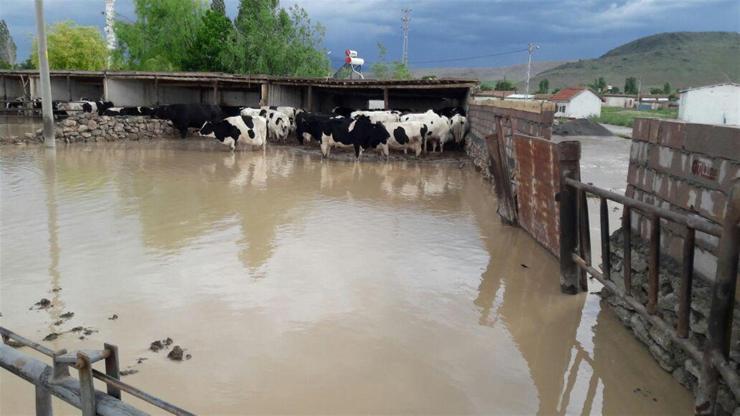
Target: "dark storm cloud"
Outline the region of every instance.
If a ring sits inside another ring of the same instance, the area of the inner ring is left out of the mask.
[[[375,60],[377,53],[376,43],[381,42],[387,47],[389,59],[399,59],[401,52],[401,8],[411,8],[410,50],[409,59],[413,66],[498,66],[524,62],[526,54],[521,52],[507,55],[497,54],[525,49],[528,42],[535,42],[541,46],[536,56],[539,60],[563,60],[595,57],[616,46],[645,35],[671,31],[740,31],[740,2],[733,0],[629,0],[613,1],[591,0],[405,0],[364,0],[360,1],[312,0],[281,0],[284,5],[298,4],[308,11],[313,21],[320,22],[326,27],[325,47],[337,66],[345,48],[354,48],[369,61]],[[3,0],[0,17],[6,20],[17,43],[19,61],[27,57],[35,28],[33,2],[29,0]],[[104,0],[45,0],[47,23],[70,19],[85,25],[103,26]],[[132,0],[117,0],[116,9],[121,19],[135,18]],[[232,17],[236,14],[238,0],[226,0],[227,10]],[[454,61],[450,58],[495,55],[483,58]]]

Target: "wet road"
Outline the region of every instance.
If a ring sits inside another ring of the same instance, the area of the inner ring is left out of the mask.
[[[0,146],[0,324],[36,339],[80,325],[98,330],[83,340],[68,331],[48,344],[54,348],[97,347],[108,341],[120,346],[122,367],[140,370],[124,380],[195,412],[211,414],[319,413],[524,414],[688,414],[692,407],[690,394],[659,367],[609,310],[602,309],[595,295],[566,296],[559,293],[557,261],[521,230],[499,224],[491,187],[468,164],[400,162],[382,163],[321,162],[316,155],[281,147],[227,154],[217,142],[163,142],[59,146],[55,157],[34,146]],[[0,370],[0,414],[32,414],[33,390],[30,385]],[[147,349],[151,341],[168,337],[193,357],[176,363]],[[54,304],[47,310],[28,310],[44,296]],[[58,326],[53,325],[65,311],[76,315]],[[60,413],[75,413],[55,402]]]

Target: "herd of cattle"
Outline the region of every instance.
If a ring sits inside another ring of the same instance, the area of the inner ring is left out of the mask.
[[[374,111],[335,107],[331,114],[311,113],[298,108],[283,106],[275,106],[255,108],[198,104],[176,104],[153,107],[115,107],[112,102],[83,100],[71,102],[53,102],[54,116],[61,119],[71,112],[96,112],[100,115],[115,116],[140,115],[169,120],[184,139],[190,128],[197,129],[198,134],[217,139],[233,151],[239,143],[264,147],[268,141],[285,142],[292,133],[300,144],[318,142],[323,157],[328,157],[333,147],[345,147],[352,148],[357,159],[367,150],[376,150],[388,159],[390,149],[411,150],[417,157],[431,145],[431,150],[443,152],[446,143],[453,142],[458,144],[462,142],[469,127],[464,109],[460,107],[451,107],[419,113],[397,110]]]

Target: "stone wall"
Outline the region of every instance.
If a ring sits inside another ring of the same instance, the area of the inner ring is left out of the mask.
[[[680,347],[672,342],[668,334],[653,326],[619,298],[605,288],[600,293],[615,312],[624,325],[631,329],[635,336],[648,347],[649,351],[663,369],[669,372],[681,384],[696,393],[697,382],[701,369],[700,364],[691,359]],[[677,298],[680,285],[681,267],[678,262],[662,255],[660,265],[658,307],[658,314],[670,325],[675,327],[677,320]],[[706,337],[711,296],[711,288],[709,280],[699,277],[693,279],[689,340],[701,349],[706,341]],[[649,244],[645,240],[633,235],[632,240],[632,294],[644,305],[647,301]],[[611,279],[620,290],[624,290],[623,235],[620,229],[611,236]],[[730,362],[736,371],[740,370],[740,306],[735,305],[731,345]],[[740,414],[740,408],[733,395],[724,384],[720,384],[718,399],[720,414]]]
[[[651,204],[686,214],[693,213],[719,224],[724,215],[730,181],[740,177],[740,128],[687,123],[674,120],[637,119],[634,126],[628,177],[627,196]],[[695,271],[708,279],[714,279],[718,238],[696,231]],[[684,231],[683,227],[673,223],[661,221],[661,252],[677,259],[681,258]],[[649,219],[637,214],[633,216],[633,229],[646,240],[649,235]]]
[[[153,119],[147,116],[99,116],[94,113],[86,113],[82,112],[56,122],[56,140],[69,143],[80,142],[114,141],[127,140],[145,140],[161,138],[175,138],[175,133],[170,122],[166,120]],[[0,137],[0,143],[34,143],[43,142],[42,130],[38,129],[35,133],[26,133],[22,136]]]

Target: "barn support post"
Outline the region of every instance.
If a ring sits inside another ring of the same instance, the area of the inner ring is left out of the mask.
[[[68,100],[73,102],[72,93],[71,83],[71,79],[70,75],[67,75],[66,78],[66,84],[68,96]]]
[[[579,268],[573,257],[579,242],[579,229],[582,228],[578,216],[579,211],[578,206],[581,202],[577,191],[572,187],[567,185],[566,178],[580,180],[578,167],[580,156],[580,142],[563,142],[558,144],[558,159],[560,183],[560,189],[556,197],[559,203],[559,232],[560,282],[561,292],[568,294],[577,294],[582,289]]]
[[[390,110],[389,95],[389,89],[384,87],[383,92],[384,106],[384,110]]]
[[[313,86],[309,85],[307,88],[307,102],[305,107],[307,111],[312,112],[313,110]]]
[[[6,77],[4,76],[2,76],[3,94],[3,101],[7,102],[7,92]]]
[[[154,83],[155,101],[155,105],[160,105],[160,99],[159,82],[158,78],[155,74]]]
[[[265,106],[269,105],[269,96],[268,98],[269,90],[269,83],[265,82],[261,84],[260,95],[260,103],[259,101],[260,106]]]
[[[219,95],[218,88],[218,81],[214,81],[213,84],[213,91],[212,104],[217,105],[218,105],[220,101],[219,98],[218,93]]]
[[[35,410],[37,416],[53,416],[51,394],[49,390],[43,386],[37,385],[35,388]]]
[[[44,141],[47,147],[55,148],[55,129],[52,108],[52,102],[50,78],[47,50],[47,41],[45,32],[45,28],[43,8],[43,0],[36,0],[35,4],[37,31],[39,63],[40,71],[41,96],[42,100],[43,131]]]
[[[106,72],[104,72],[103,77],[103,100],[105,101],[109,101],[109,88],[108,77]]]

